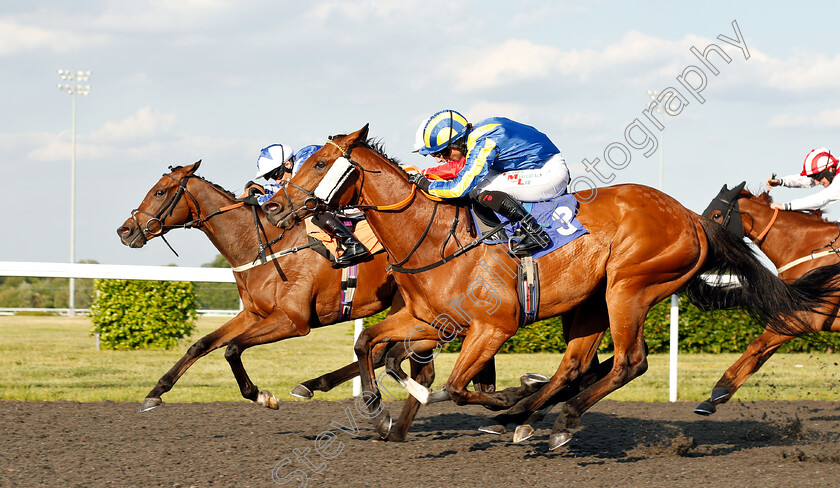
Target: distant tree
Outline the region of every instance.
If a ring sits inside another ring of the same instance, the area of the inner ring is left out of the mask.
[[[240,304],[238,290],[235,284],[231,283],[212,283],[204,282],[202,283],[195,283],[197,300],[201,308],[206,309],[213,309],[234,310],[239,308]],[[200,267],[219,268],[229,268],[231,267],[227,260],[219,253],[212,262],[203,264]]]
[[[220,268],[229,268],[231,267],[229,263],[225,257],[221,254],[217,254],[213,261],[209,263],[202,264],[201,267]]]

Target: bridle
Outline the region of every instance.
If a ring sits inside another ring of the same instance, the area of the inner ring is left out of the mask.
[[[178,254],[165,238],[165,233],[172,229],[181,227],[185,228],[196,227],[200,227],[209,217],[202,219],[200,216],[200,208],[195,198],[186,187],[187,182],[193,174],[187,174],[183,179],[179,180],[172,176],[171,173],[167,173],[162,176],[168,177],[177,183],[178,187],[176,191],[155,215],[136,208],[131,211],[131,216],[140,231],[145,242],[154,237],[160,237],[177,257]],[[165,219],[170,216],[184,194],[186,194],[192,202],[194,210],[190,209],[191,214],[194,212],[199,218],[181,225],[165,225]],[[142,227],[136,215],[141,214],[148,216],[149,220]],[[172,166],[169,171],[173,171]],[[157,230],[153,229],[153,225]]]
[[[142,237],[146,243],[153,237],[160,237],[175,255],[179,256],[170,243],[166,240],[165,235],[169,230],[180,228],[201,228],[210,218],[240,207],[245,206],[244,202],[239,202],[220,208],[204,217],[201,216],[201,210],[197,200],[190,192],[187,187],[188,180],[195,175],[191,173],[187,174],[180,180],[176,179],[170,172],[162,175],[171,179],[177,183],[178,187],[175,192],[156,214],[137,209],[131,210],[131,217],[141,232]],[[194,219],[179,225],[165,225],[165,220],[171,215],[185,193],[191,203],[190,215],[196,215]],[[266,233],[258,217],[256,207],[253,207],[253,212],[259,245],[258,258],[263,265],[267,262],[265,251],[273,244],[282,239],[285,234],[285,229],[277,238],[264,243],[262,237]],[[142,214],[149,217],[145,225],[141,226],[136,214]],[[295,252],[304,248],[295,248]],[[174,171],[171,166],[169,171]]]

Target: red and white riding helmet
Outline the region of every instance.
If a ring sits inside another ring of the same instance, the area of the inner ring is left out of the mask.
[[[832,155],[828,149],[822,147],[811,150],[807,155],[804,161],[801,176],[814,176],[830,168],[837,169],[838,165],[838,158]]]

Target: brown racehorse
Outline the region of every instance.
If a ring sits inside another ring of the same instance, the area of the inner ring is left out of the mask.
[[[186,353],[157,383],[144,400],[141,411],[149,410],[161,404],[161,398],[197,359],[220,347],[227,346],[225,354],[244,397],[270,408],[277,408],[277,401],[267,390],[259,391],[249,378],[241,361],[241,354],[250,347],[308,334],[310,329],[371,315],[392,305],[392,311],[400,310],[402,302],[393,279],[386,271],[385,254],[381,253],[358,267],[358,287],[353,298],[351,317],[341,318],[339,309],[341,270],[333,269],[330,262],[309,248],[305,226],[299,225],[282,233],[276,226],[268,225],[260,210],[258,224],[254,218],[254,208],[237,203],[233,194],[195,175],[201,161],[192,165],[176,168],[161,178],[149,191],[140,205],[117,231],[124,245],[140,249],[148,240],[174,228],[200,228],[232,266],[246,266],[256,261],[255,266],[234,274],[244,310],[218,329],[198,340]],[[313,389],[326,390],[357,375],[359,370],[356,362],[331,374],[299,385],[292,392],[298,396],[310,396]],[[391,440],[400,440],[404,437],[419,404],[410,397]],[[268,256],[297,248],[305,248],[259,265],[257,258],[260,240],[271,245],[265,252]],[[412,370],[424,384],[430,384],[434,377],[433,365],[413,365]],[[381,356],[376,362],[384,363]]]
[[[819,213],[809,213],[773,210],[769,206],[772,200],[767,192],[755,196],[744,188],[744,182],[731,190],[725,185],[703,214],[719,223],[740,237],[747,237],[754,242],[779,270],[779,276],[786,281],[793,281],[815,268],[840,263],[840,250],[835,246],[840,236],[839,223],[825,221]],[[797,337],[822,331],[840,332],[840,322],[837,318],[840,296],[833,299],[834,305],[829,314],[812,314],[805,325],[794,323],[783,335],[769,327],[748,346],[746,351],[723,375],[713,389],[710,399],[695,407],[695,413],[708,416],[716,411],[716,406],[729,400],[743,383],[754,373],[785,343]]]
[[[642,324],[651,306],[682,289],[707,307],[747,306],[769,322],[782,328],[786,320],[795,320],[796,310],[818,308],[821,295],[839,288],[825,273],[815,280],[787,285],[766,270],[743,242],[731,236],[715,223],[692,212],[659,191],[639,185],[622,185],[598,190],[594,199],[580,206],[578,219],[590,232],[539,260],[542,285],[538,320],[563,314],[569,344],[556,373],[540,390],[516,405],[523,413],[538,412],[565,388],[570,386],[591,368],[598,344],[609,326],[616,347],[609,370],[599,372],[599,378],[563,404],[548,443],[552,450],[571,440],[570,428],[578,424],[580,415],[608,394],[646,371],[647,363]],[[278,193],[263,207],[270,222],[287,227],[303,216],[317,210],[323,201],[330,205],[353,205],[363,209],[371,227],[390,256],[403,270],[395,276],[407,306],[363,332],[355,346],[365,388],[379,435],[386,435],[390,417],[377,401],[371,354],[377,344],[407,340],[440,340],[466,330],[462,348],[443,392],[431,394],[432,400],[450,398],[459,404],[472,403],[507,409],[520,399],[507,391],[495,392],[469,391],[466,384],[518,329],[520,309],[515,288],[517,262],[493,246],[469,246],[474,237],[466,217],[454,222],[465,210],[463,205],[441,204],[417,193],[403,170],[367,142],[367,126],[352,134],[334,137],[304,163],[284,194]],[[701,271],[733,271],[746,286],[739,288],[709,286],[700,275]],[[428,388],[407,382],[413,395],[428,399]],[[423,273],[405,270],[430,266]]]

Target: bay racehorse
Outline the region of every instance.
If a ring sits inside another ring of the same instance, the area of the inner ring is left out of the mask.
[[[371,261],[358,265],[357,286],[349,316],[340,308],[342,272],[312,249],[304,224],[282,231],[266,222],[261,210],[237,202],[233,194],[195,174],[201,161],[192,165],[176,168],[164,175],[149,191],[140,205],[117,231],[122,243],[133,248],[140,248],[153,238],[175,228],[197,228],[204,232],[222,255],[234,268],[234,275],[244,309],[216,330],[196,341],[183,356],[157,383],[144,400],[140,411],[150,410],[161,404],[161,396],[166,393],[196,360],[216,349],[227,345],[225,356],[238,383],[242,396],[270,408],[278,408],[276,397],[266,390],[260,391],[247,375],[240,356],[249,347],[307,335],[311,329],[371,315],[389,307],[394,312],[401,308],[402,302],[393,279],[387,271],[384,253],[378,253]],[[310,397],[315,389],[326,391],[337,384],[356,376],[359,370],[356,362],[337,371],[298,385],[293,391],[295,396]],[[410,397],[391,440],[403,440],[419,404]],[[412,370],[423,384],[430,384],[434,377],[433,364],[412,364]],[[267,262],[262,265],[257,255],[261,245],[266,247]],[[378,353],[377,363],[383,364],[384,349]]]
[[[840,227],[838,223],[824,220],[819,212],[778,211],[770,208],[771,199],[767,191],[756,196],[744,189],[745,181],[730,190],[725,184],[719,194],[704,211],[704,215],[717,222],[741,238],[746,237],[753,241],[777,268],[780,277],[786,281],[792,281],[819,267],[837,264],[840,260],[840,248],[836,247],[840,236]],[[696,407],[695,412],[702,415],[710,415],[716,411],[716,406],[731,399],[739,387],[754,373],[785,343],[797,337],[822,331],[840,332],[840,321],[837,316],[840,297],[832,297],[833,305],[828,314],[811,314],[804,323],[794,322],[782,334],[770,327],[749,344],[745,352],[723,375],[714,387],[710,398]]]
[[[394,264],[395,277],[407,306],[362,333],[355,345],[365,392],[373,397],[369,403],[379,435],[387,435],[390,417],[378,401],[371,354],[376,344],[408,340],[442,340],[466,331],[461,352],[442,391],[431,394],[426,387],[406,381],[410,393],[422,400],[452,399],[458,404],[480,404],[496,408],[514,407],[521,416],[537,413],[592,369],[598,345],[608,327],[614,340],[614,357],[594,381],[589,381],[563,405],[548,442],[552,450],[571,440],[570,428],[578,424],[580,415],[602,398],[647,370],[646,349],[642,334],[643,321],[652,306],[680,289],[706,308],[746,306],[773,326],[784,327],[785,321],[797,320],[796,311],[819,308],[823,294],[839,289],[835,280],[822,276],[788,286],[762,266],[746,245],[710,220],[689,211],[668,195],[642,185],[621,185],[596,190],[581,207],[577,217],[589,233],[538,260],[542,281],[538,320],[563,314],[568,346],[555,375],[534,394],[523,399],[505,390],[498,392],[468,391],[466,385],[499,350],[502,344],[517,331],[521,311],[516,291],[516,259],[492,246],[478,245],[463,202],[439,203],[417,191],[402,168],[367,142],[368,126],[350,135],[335,136],[306,161],[287,187],[263,206],[269,221],[288,229],[296,220],[328,205],[360,207]],[[744,287],[713,287],[699,275],[711,271],[735,273]]]

